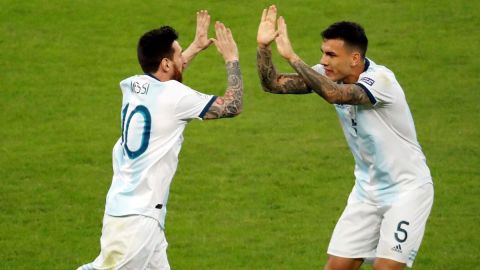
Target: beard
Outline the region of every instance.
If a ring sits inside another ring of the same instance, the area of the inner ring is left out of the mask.
[[[174,73],[172,79],[177,81],[181,83],[183,79],[182,74],[182,73],[174,64]]]

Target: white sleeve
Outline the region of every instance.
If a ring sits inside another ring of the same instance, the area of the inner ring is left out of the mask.
[[[386,72],[380,70],[380,71],[365,72],[360,75],[359,79],[356,84],[363,88],[371,101],[372,105],[383,104],[388,104],[393,103],[395,98],[395,94],[392,87],[392,81]]]
[[[317,72],[318,73],[325,76],[325,73],[323,65],[319,64],[312,66],[311,68]]]
[[[176,105],[175,110],[175,114],[178,119],[183,120],[199,119],[203,119],[205,114],[216,99],[216,96],[204,94],[189,88],[188,88],[185,95],[180,99]]]

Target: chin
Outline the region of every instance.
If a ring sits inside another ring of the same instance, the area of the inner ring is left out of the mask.
[[[326,75],[326,77],[333,81],[337,81],[338,79],[334,76],[330,74],[328,75]]]

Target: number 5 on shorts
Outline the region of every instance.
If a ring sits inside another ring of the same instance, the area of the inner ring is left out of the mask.
[[[402,243],[406,241],[408,236],[407,232],[405,228],[402,228],[402,225],[408,226],[409,224],[409,222],[405,221],[400,221],[398,224],[397,228],[397,232],[395,232],[395,238],[398,242]]]

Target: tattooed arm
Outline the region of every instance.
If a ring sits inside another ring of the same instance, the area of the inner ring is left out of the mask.
[[[268,47],[263,47],[263,48],[259,46],[257,50],[257,66],[258,72],[263,89],[267,92],[278,94],[304,94],[311,93],[311,91],[301,76],[297,74],[278,74],[273,64],[271,54],[271,49]]]
[[[298,58],[289,64],[300,74],[310,88],[315,92],[321,96],[328,102],[334,104],[371,104],[371,102],[365,91],[359,86],[355,84],[338,84],[332,81],[328,78],[316,72],[299,58]]]
[[[258,46],[257,53],[257,69],[263,89],[267,92],[279,94],[305,94],[311,92],[301,77],[297,74],[279,74],[277,73],[272,61],[270,45],[278,35],[277,31],[275,29],[277,10],[275,5],[271,5],[271,6],[263,10],[257,34],[257,42]]]
[[[216,34],[216,39],[213,40],[218,50],[223,57],[226,63],[228,82],[228,86],[223,97],[218,97],[206,113],[204,119],[216,119],[220,118],[233,117],[241,113],[243,108],[243,80],[241,74],[238,58],[238,49],[230,30],[223,25],[223,23],[217,22],[215,26]]]
[[[359,86],[355,84],[337,84],[328,78],[318,73],[300,59],[294,52],[288,37],[287,28],[285,21],[283,17],[279,17],[278,21],[278,30],[279,34],[276,40],[277,48],[280,54],[289,61],[290,65],[297,71],[308,87],[321,96],[328,102],[334,104],[371,104],[370,100],[364,90]]]
[[[220,118],[233,117],[241,113],[243,108],[243,82],[241,74],[240,67],[238,60],[235,61],[227,62],[226,65],[228,81],[228,86],[223,97],[218,97],[207,112],[204,119],[216,119]]]

